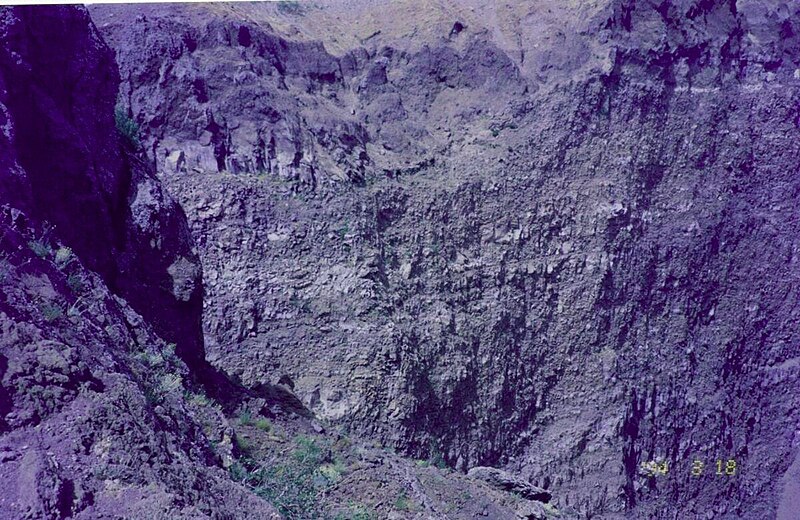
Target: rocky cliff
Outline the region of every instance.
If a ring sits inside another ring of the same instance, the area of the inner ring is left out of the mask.
[[[194,375],[177,353],[195,370],[204,360],[199,322],[201,290],[199,264],[185,217],[149,169],[126,148],[113,120],[119,78],[113,54],[98,35],[85,9],[70,7],[0,9],[0,111],[3,131],[0,135],[0,435],[0,479],[3,483],[0,519],[135,518],[280,517],[272,506],[231,480],[211,442],[228,424],[220,409],[192,404],[187,397],[203,390],[190,382]]]
[[[145,130],[146,151],[187,212],[208,277],[204,324],[210,359],[252,385],[283,379],[321,417],[416,456],[439,457],[457,469],[499,463],[556,492],[556,503],[577,518],[790,518],[791,491],[783,477],[797,452],[798,335],[796,298],[798,217],[798,7],[781,0],[637,2],[616,0],[576,6],[546,1],[529,5],[447,2],[421,7],[408,2],[343,2],[156,9],[97,7],[92,14],[117,51],[130,109]],[[714,474],[716,460],[736,460],[736,475]],[[647,463],[668,464],[668,475],[651,476]],[[707,465],[701,476],[691,474],[695,460]]]
[[[106,284],[149,320],[160,335],[177,344],[180,356],[196,365],[204,359],[200,318],[202,302],[201,266],[182,209],[169,197],[154,177],[151,169],[126,148],[124,139],[115,128],[114,114],[119,78],[113,52],[104,44],[85,12],[65,8],[45,10],[28,9],[4,10],[0,37],[4,43],[0,56],[0,101],[2,105],[3,131],[0,141],[0,155],[4,172],[0,182],[0,201],[21,210],[38,221],[47,221],[57,235],[82,258],[89,268],[101,274]]]
[[[558,517],[549,493],[493,467],[465,475],[448,470],[441,459],[412,461],[379,446],[324,428],[299,401],[287,380],[245,389],[209,367],[204,359],[200,313],[203,291],[200,265],[184,213],[166,191],[140,146],[142,135],[117,98],[118,71],[111,52],[82,7],[47,7],[0,8],[0,365],[0,519],[188,518],[262,519],[423,517],[468,519],[479,515],[502,519]]]

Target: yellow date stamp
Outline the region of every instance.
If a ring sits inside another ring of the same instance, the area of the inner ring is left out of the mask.
[[[688,470],[691,476],[696,477],[700,477],[706,475],[725,477],[735,476],[739,471],[739,466],[735,459],[717,459],[709,463],[702,459],[694,459],[691,464]],[[666,477],[670,473],[671,465],[667,460],[652,460],[640,463],[640,474],[647,477],[652,478]]]
[[[697,477],[701,476],[710,472],[714,475],[719,476],[733,476],[737,474],[738,468],[737,463],[735,459],[729,459],[725,460],[721,459],[717,459],[711,467],[707,467],[706,463],[702,460],[696,459],[692,462],[691,475]]]

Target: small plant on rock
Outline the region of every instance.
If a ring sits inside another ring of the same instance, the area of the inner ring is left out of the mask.
[[[48,303],[41,304],[40,309],[45,320],[49,323],[57,320],[63,317],[64,312],[61,306],[55,303]]]
[[[402,490],[395,501],[394,506],[396,510],[401,511],[410,511],[412,506],[411,502],[406,493],[405,490]]]
[[[268,419],[263,417],[259,417],[255,422],[255,427],[265,432],[268,432],[272,430],[272,423]]]
[[[445,460],[440,450],[432,445],[430,452],[430,455],[428,460],[430,464],[438,468],[443,470],[448,468]]]
[[[231,477],[250,487],[255,494],[269,501],[289,520],[313,518],[320,518],[321,508],[319,501],[319,492],[330,485],[330,481],[321,469],[329,461],[327,455],[328,451],[315,439],[304,436],[297,436],[294,441],[294,448],[291,452],[277,455],[268,461],[257,462],[251,459],[247,452],[239,461],[239,467],[231,467]]]
[[[347,470],[344,464],[340,460],[335,460],[334,462],[322,465],[318,471],[331,483],[335,483],[339,481],[346,472]]]
[[[213,405],[211,398],[210,400],[204,393],[195,393],[186,391],[185,398],[192,404],[196,406],[205,407]]]
[[[238,419],[239,424],[243,426],[247,426],[251,425],[253,421],[251,413],[247,409],[240,412]]]
[[[162,394],[168,394],[182,387],[183,383],[181,375],[168,373],[162,376],[159,388]]]
[[[133,148],[137,148],[140,146],[139,131],[139,125],[130,117],[129,117],[127,112],[121,105],[117,105],[115,109],[115,125],[120,134],[125,140],[127,144]]]
[[[67,285],[73,293],[77,295],[83,291],[85,284],[85,280],[80,274],[74,273],[68,276],[66,281]]]
[[[62,246],[57,249],[55,255],[55,264],[61,269],[65,268],[70,262],[74,259],[72,249],[66,246]]]
[[[51,247],[45,238],[39,238],[28,242],[28,246],[34,254],[40,258],[44,259],[48,257],[52,254],[52,249]]]

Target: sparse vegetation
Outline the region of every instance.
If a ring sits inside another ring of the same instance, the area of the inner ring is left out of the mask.
[[[56,303],[51,302],[47,302],[40,305],[40,310],[44,318],[48,322],[52,322],[58,320],[64,316],[64,311],[62,307]]]
[[[346,467],[342,462],[338,460],[334,460],[334,462],[326,464],[320,467],[320,473],[328,479],[331,483],[338,482],[341,478],[346,472]]]
[[[268,432],[272,430],[272,423],[268,419],[263,417],[259,417],[255,422],[256,428],[265,432]]]
[[[236,436],[236,445],[240,452],[246,456],[250,456],[253,451],[253,445],[250,440],[246,437],[242,436]]]
[[[56,250],[55,257],[55,263],[59,269],[63,269],[67,266],[72,262],[74,258],[72,249],[65,246],[61,246]]]
[[[183,380],[181,376],[177,374],[167,373],[162,376],[159,388],[162,394],[166,395],[182,387],[183,385]]]
[[[349,222],[345,222],[337,231],[338,235],[339,235],[340,239],[344,239],[346,236],[350,231],[350,227]]]
[[[185,385],[180,370],[181,363],[175,353],[175,344],[168,344],[160,349],[143,350],[135,353],[134,357],[143,363],[148,369],[141,375],[148,381],[144,391],[148,401],[151,405],[160,404],[166,396],[179,390]]]
[[[85,314],[89,310],[90,306],[87,300],[82,297],[78,297],[75,302],[70,305],[67,314],[70,317],[79,317]]]
[[[378,517],[376,512],[364,505],[351,503],[348,508],[348,512],[339,513],[335,518],[335,520],[377,520]]]
[[[192,404],[196,406],[206,407],[212,405],[212,400],[202,393],[196,393],[187,391],[185,395],[186,399]]]
[[[275,454],[266,460],[257,461],[250,458],[251,453],[240,448],[243,454],[239,461],[232,466],[230,471],[232,478],[249,486],[253,492],[269,501],[289,520],[312,518],[316,518],[322,515],[321,494],[339,479],[347,471],[343,463],[330,459],[330,446],[317,439],[300,435],[294,439],[292,451]],[[372,518],[370,517],[347,517],[351,518]]]
[[[428,462],[439,469],[447,469],[448,467],[440,450],[435,447],[431,447]]]
[[[247,426],[251,425],[253,422],[252,418],[252,414],[248,410],[244,410],[239,413],[238,421],[240,425]]]
[[[120,105],[117,105],[115,109],[115,124],[117,129],[130,147],[136,148],[140,147],[139,128],[138,124],[128,115],[127,110]]]
[[[42,259],[49,257],[52,253],[52,249],[50,245],[46,239],[42,237],[28,242],[28,246],[35,255]]]
[[[291,15],[302,15],[304,12],[304,8],[299,1],[294,1],[282,0],[278,2],[277,8],[280,13]]]
[[[85,285],[85,281],[82,275],[75,273],[68,276],[66,281],[67,285],[74,294],[78,294],[82,292]]]
[[[401,511],[410,511],[412,507],[412,504],[405,491],[406,490],[402,490],[395,501],[394,506],[396,510]]]

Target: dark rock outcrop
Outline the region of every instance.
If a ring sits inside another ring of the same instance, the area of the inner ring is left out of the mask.
[[[473,468],[468,471],[467,476],[474,479],[480,480],[497,489],[518,495],[525,499],[542,502],[547,502],[552,498],[552,494],[548,491],[539,487],[535,486],[524,480],[506,471],[495,468],[478,466]]]
[[[110,287],[153,324],[159,334],[178,345],[179,355],[192,365],[201,366],[204,356],[200,319],[202,304],[201,268],[183,211],[167,194],[148,168],[126,147],[115,128],[114,111],[119,80],[113,53],[99,36],[85,10],[66,7],[47,9],[25,7],[0,10],[0,112],[2,131],[0,139],[0,201],[25,212],[30,217],[53,226],[51,232],[73,248],[89,268],[99,273]]]
[[[214,427],[225,428],[226,420],[217,409],[190,404],[183,396],[199,388],[189,385],[190,371],[173,350],[130,306],[109,291],[100,276],[86,268],[72,251],[53,237],[43,238],[43,229],[18,210],[0,206],[0,435],[0,480],[3,484],[0,519],[187,518],[280,518],[272,506],[231,481],[209,439],[223,441],[213,436]]]
[[[0,519],[124,518],[281,518],[272,506],[231,480],[212,441],[225,442],[215,434],[229,425],[219,409],[190,403],[184,397],[201,389],[191,381],[196,374],[176,355],[176,349],[192,369],[205,365],[199,319],[202,292],[199,265],[183,213],[147,168],[123,145],[113,119],[118,76],[112,53],[96,32],[84,8],[73,7],[0,7],[0,296]]]

